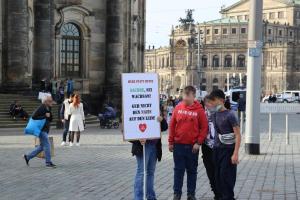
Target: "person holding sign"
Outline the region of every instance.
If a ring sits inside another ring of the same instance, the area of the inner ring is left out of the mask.
[[[173,112],[170,124],[169,131],[169,148],[170,152],[173,152],[174,166],[174,187],[173,185],[174,193],[174,200],[180,200],[182,195],[182,189],[185,170],[187,173],[187,192],[188,200],[194,200],[196,199],[195,195],[199,152],[200,145],[203,143],[206,138],[208,131],[208,123],[205,112],[203,108],[200,103],[195,100],[196,90],[193,86],[188,86],[184,88],[183,95],[183,101],[177,105]]]
[[[147,140],[140,139],[142,140],[132,141],[132,155],[136,157],[137,163],[137,169],[134,186],[134,200],[143,200],[143,180],[144,174],[143,151],[143,145],[145,145],[146,171],[147,176],[146,191],[146,196],[148,200],[156,200],[156,195],[154,189],[154,174],[156,166],[157,161],[161,161],[162,155],[162,146],[161,139]],[[161,125],[161,131],[163,132],[167,130],[168,129],[168,125],[166,120],[162,117],[158,117],[158,121],[160,121]]]

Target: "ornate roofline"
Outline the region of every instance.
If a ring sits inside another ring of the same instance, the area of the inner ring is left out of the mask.
[[[250,0],[241,0],[235,3],[230,6],[223,8],[220,10],[220,13],[223,14],[232,9]],[[295,2],[298,0],[273,0],[275,1],[283,3],[290,6],[299,5],[300,3],[300,1],[297,2],[299,3]]]

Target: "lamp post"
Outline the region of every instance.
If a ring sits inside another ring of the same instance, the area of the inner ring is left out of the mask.
[[[262,9],[263,5],[262,0],[250,0],[250,9],[248,33],[248,56],[247,79],[247,88],[246,111],[246,116],[245,145],[245,150],[247,154],[251,154],[255,155],[260,154],[260,104],[261,82],[261,74],[262,58],[261,54],[262,48],[262,25],[263,27],[262,18]]]
[[[202,39],[201,34],[202,36],[202,31],[200,30],[200,26],[198,26],[198,33],[197,31],[198,36],[196,37],[198,37],[197,48],[198,52],[196,53],[198,53],[197,58],[197,68],[199,80],[199,84],[200,96],[202,96],[202,81],[203,77],[202,74],[203,76],[201,57],[201,53],[202,43]]]

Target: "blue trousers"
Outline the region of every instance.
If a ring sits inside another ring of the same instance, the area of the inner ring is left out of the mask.
[[[154,176],[157,160],[157,155],[156,144],[147,142],[145,145],[145,149],[146,169],[147,176],[146,191],[146,196],[147,200],[156,200],[156,195],[154,189]],[[143,200],[143,191],[144,165],[143,156],[136,156],[137,164],[137,168],[134,186],[134,200]]]
[[[39,137],[40,141],[40,145],[35,148],[32,152],[27,155],[26,155],[29,160],[37,156],[40,152],[44,151],[45,155],[45,159],[46,163],[47,164],[51,163],[51,148],[48,136],[49,135],[45,132],[41,132],[40,136]]]
[[[197,173],[198,163],[199,152],[195,153],[192,152],[193,145],[179,144],[174,144],[173,154],[174,166],[174,184],[173,188],[174,190],[174,194],[182,195],[182,190],[185,171],[187,174],[187,191],[188,195],[195,195],[197,177]]]
[[[215,168],[215,178],[216,188],[218,193],[221,197],[218,199],[223,200],[234,200],[234,188],[236,180],[237,169],[237,165],[233,165],[231,161],[231,158],[233,154],[234,150],[234,148],[222,148],[218,147],[220,148],[215,148],[213,151],[213,156]]]
[[[63,139],[64,142],[66,142],[66,140],[69,130],[69,120],[65,120],[64,123]]]

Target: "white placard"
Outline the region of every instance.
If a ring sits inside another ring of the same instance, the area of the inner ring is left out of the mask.
[[[157,118],[160,114],[159,98],[158,81],[158,75],[154,73],[123,73],[122,76],[122,84],[123,106],[123,132],[124,140],[126,141],[142,139],[155,139],[161,137],[160,124],[157,120]]]

